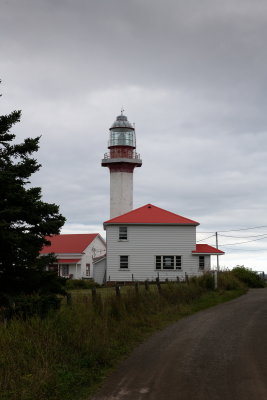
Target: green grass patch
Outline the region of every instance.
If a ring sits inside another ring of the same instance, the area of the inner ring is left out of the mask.
[[[198,280],[194,279],[189,284],[181,283],[172,283],[161,285],[161,291],[157,289],[156,285],[151,286],[149,292],[142,286],[137,294],[134,287],[124,287],[121,293],[121,297],[116,297],[114,288],[100,289],[93,304],[91,295],[80,294],[70,305],[63,305],[59,311],[52,312],[43,319],[37,316],[24,320],[18,318],[0,326],[0,384],[1,400],[77,400],[91,395],[103,379],[119,360],[127,356],[134,347],[154,332],[185,316],[206,308],[234,298],[246,292],[244,288],[240,287],[230,291],[212,291],[205,288],[203,282],[199,284]],[[103,290],[107,290],[108,295],[103,295]]]

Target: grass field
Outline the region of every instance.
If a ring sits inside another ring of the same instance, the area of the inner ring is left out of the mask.
[[[138,295],[133,287],[122,287],[120,297],[116,297],[114,288],[97,289],[98,294],[93,303],[91,292],[86,290],[78,291],[72,291],[72,301],[70,305],[63,304],[60,311],[54,312],[42,319],[36,316],[26,320],[20,319],[12,320],[6,325],[0,325],[0,378],[1,400],[75,400],[87,398],[92,394],[103,379],[116,363],[130,352],[136,344],[141,342],[155,331],[162,328],[184,316],[219,303],[230,300],[242,294],[246,290],[241,285],[233,290],[214,291],[206,289],[200,281],[194,280],[188,285],[184,283],[163,284],[159,293],[156,285],[151,286],[148,292],[141,286]]]

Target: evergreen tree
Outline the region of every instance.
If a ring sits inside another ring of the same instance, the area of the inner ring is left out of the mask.
[[[9,132],[13,125],[20,121],[21,111],[15,111],[8,115],[0,116],[0,292],[10,293],[44,292],[44,286],[49,280],[44,272],[44,265],[49,262],[49,258],[39,257],[39,252],[45,244],[50,244],[43,237],[59,233],[60,229],[66,220],[60,213],[58,205],[46,203],[41,200],[41,187],[29,187],[31,175],[38,171],[41,166],[32,156],[39,148],[39,137],[26,139],[20,144],[12,143],[16,136]],[[32,282],[36,282],[36,287]]]

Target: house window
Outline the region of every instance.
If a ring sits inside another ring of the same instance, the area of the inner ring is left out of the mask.
[[[162,257],[160,256],[156,256],[156,269],[161,269],[162,265]]]
[[[176,256],[176,269],[181,269],[182,265],[182,257],[180,256]]]
[[[90,264],[86,264],[86,276],[90,276]]]
[[[124,226],[120,227],[119,228],[119,240],[127,240],[128,236],[127,238],[127,227],[122,227]]]
[[[123,269],[128,269],[129,265],[129,256],[125,255],[121,255],[123,256],[120,256],[120,268]]]
[[[182,267],[182,261],[181,256],[156,256],[156,269],[158,270],[165,269],[163,270],[168,270],[181,269]]]
[[[64,264],[63,266],[62,264],[62,276],[64,277],[69,276],[69,266],[68,264]]]
[[[174,269],[174,256],[163,256],[163,269]]]
[[[199,268],[200,270],[204,270],[205,266],[205,256],[199,256]]]

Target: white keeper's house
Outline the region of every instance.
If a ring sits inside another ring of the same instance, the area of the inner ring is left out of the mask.
[[[185,275],[192,276],[198,276],[211,269],[211,255],[221,255],[225,252],[206,244],[196,244],[196,228],[199,223],[150,204],[144,206],[104,222],[107,238],[107,256],[95,264],[95,280],[101,284],[105,279],[109,282],[121,282],[153,280],[158,278],[162,281],[166,279],[172,280],[185,279]]]
[[[103,238],[97,232],[92,234],[66,234],[54,235],[50,237],[45,237],[51,244],[43,248],[40,253],[42,255],[54,253],[58,261],[47,268],[57,271],[59,276],[76,279],[88,278],[93,278],[93,259],[97,260],[106,254],[106,244]]]

